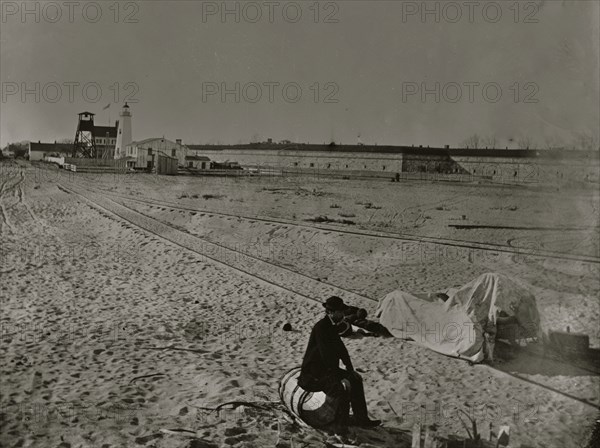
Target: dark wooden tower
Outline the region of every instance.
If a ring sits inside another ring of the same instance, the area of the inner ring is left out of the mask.
[[[94,132],[94,114],[89,112],[83,112],[78,114],[79,119],[73,148],[72,157],[95,158],[99,156],[95,141]]]

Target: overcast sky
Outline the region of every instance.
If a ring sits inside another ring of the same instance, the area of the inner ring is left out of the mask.
[[[354,1],[322,2],[250,2],[150,1],[137,3],[102,1],[95,3],[29,2],[31,13],[23,15],[23,2],[2,2],[0,77],[2,81],[1,144],[21,140],[48,141],[75,136],[77,113],[86,110],[96,113],[97,125],[113,121],[128,94],[133,116],[134,140],[163,135],[171,139],[181,138],[187,143],[234,143],[268,139],[320,143],[325,142],[432,145],[458,145],[471,134],[494,135],[502,147],[525,136],[542,147],[550,140],[569,142],[577,132],[597,136],[600,124],[599,1],[557,1],[477,3],[448,2]],[[225,8],[240,11],[236,22],[235,14],[221,15]],[[434,13],[422,17],[425,8],[439,11],[438,23]],[[223,86],[233,92],[222,97]],[[23,97],[23,88],[33,91]],[[423,87],[432,91],[423,97]]]

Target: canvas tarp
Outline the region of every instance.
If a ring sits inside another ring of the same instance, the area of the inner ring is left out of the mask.
[[[534,296],[527,288],[505,275],[494,273],[487,273],[457,289],[445,290],[449,297],[445,302],[433,295],[413,294],[399,290],[393,291],[380,300],[376,313],[380,321],[394,336],[407,339],[412,339],[419,344],[443,354],[479,362],[483,360],[484,331],[495,333],[497,319],[500,314],[514,318],[520,328],[527,329],[520,334],[527,334],[531,337],[539,332],[539,316]]]

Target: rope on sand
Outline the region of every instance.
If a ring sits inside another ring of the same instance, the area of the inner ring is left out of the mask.
[[[151,374],[139,376],[135,377],[129,381],[129,384],[131,384],[136,381],[140,379],[148,378],[158,376],[165,376],[165,374],[163,373],[153,373],[155,374]]]
[[[274,407],[281,407],[282,403],[278,401],[277,402],[267,401],[262,401],[258,402],[256,401],[252,402],[246,401],[230,401],[219,405],[215,408],[201,407],[190,405],[191,406],[198,409],[211,411],[215,412],[219,411],[226,406],[233,405],[233,410],[241,406],[246,406],[262,410],[273,410]]]
[[[214,408],[197,406],[186,403],[187,405],[197,409],[215,412],[218,412],[226,406],[231,406],[235,409],[241,406],[245,406],[264,411],[274,412],[279,411],[283,411],[289,422],[293,424],[296,424],[301,434],[306,435],[311,435],[326,444],[326,446],[335,446],[335,444],[328,445],[323,433],[307,425],[291,413],[284,405],[281,401],[242,401],[236,400],[223,403]],[[277,419],[278,442],[282,441],[282,431],[280,418]],[[347,447],[351,447],[353,445],[344,445]]]

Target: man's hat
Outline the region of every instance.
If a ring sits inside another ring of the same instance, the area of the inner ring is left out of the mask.
[[[327,311],[340,311],[345,309],[345,305],[343,301],[340,297],[334,296],[330,296],[323,305]]]

